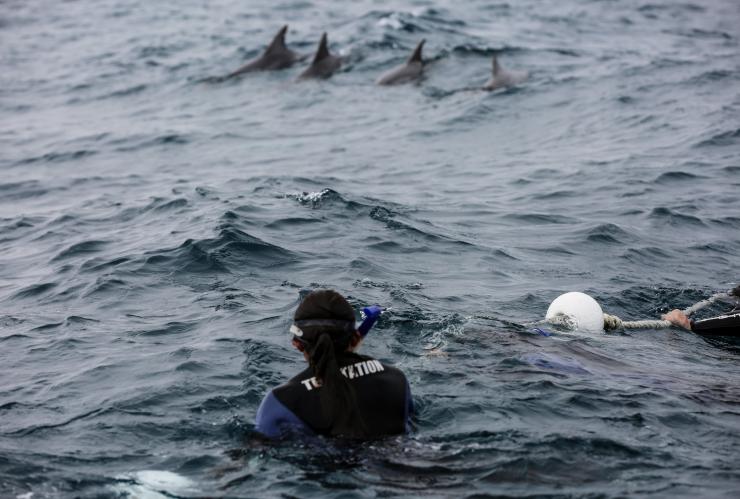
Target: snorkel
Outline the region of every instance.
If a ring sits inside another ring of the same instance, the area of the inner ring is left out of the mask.
[[[377,305],[372,305],[374,306],[364,307],[361,313],[363,319],[357,330],[363,339],[369,332],[383,312],[383,308]]]

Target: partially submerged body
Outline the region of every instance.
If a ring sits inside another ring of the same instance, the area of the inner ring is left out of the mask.
[[[661,317],[677,326],[703,335],[714,336],[740,336],[740,306],[738,306],[726,314],[701,320],[691,320],[683,311],[676,309],[671,311]]]
[[[417,45],[408,60],[404,63],[391,69],[379,77],[376,83],[379,85],[390,85],[401,84],[413,81],[419,78],[422,74],[423,68],[422,51],[425,41],[423,38]]]
[[[354,437],[373,438],[404,433],[409,430],[409,418],[413,411],[410,389],[404,375],[400,370],[371,358],[351,352],[347,352],[338,357],[339,367],[345,377],[350,380],[355,390],[358,408],[364,423],[364,430]],[[286,383],[270,391],[258,409],[256,420],[256,430],[267,437],[277,438],[290,433],[304,435],[333,435],[335,431],[331,415],[322,411],[320,393],[322,386],[309,367]]]
[[[506,70],[500,65],[496,56],[494,55],[492,59],[492,77],[483,87],[484,90],[492,91],[501,88],[506,88],[515,86],[527,80],[529,75],[527,71],[520,71]]]
[[[287,68],[291,66],[300,59],[299,55],[287,48],[285,41],[285,35],[289,26],[285,25],[277,33],[270,44],[261,55],[255,58],[227,76],[228,78],[255,71],[272,70],[277,70]]]
[[[303,353],[310,366],[286,383],[268,392],[257,411],[255,428],[257,432],[269,438],[280,438],[292,435],[318,435],[360,439],[366,439],[401,434],[409,431],[413,405],[409,386],[405,376],[400,370],[372,358],[355,353],[368,329],[378,316],[366,319],[359,328],[355,327],[354,312],[351,306],[340,294],[330,290],[316,290],[307,295],[296,311],[291,329],[293,346]]]
[[[298,79],[306,79],[315,78],[324,79],[328,78],[341,67],[341,57],[330,54],[328,47],[327,34],[323,32],[317,51],[311,64],[304,72],[299,75]]]

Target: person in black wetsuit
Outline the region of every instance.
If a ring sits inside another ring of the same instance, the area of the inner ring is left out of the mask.
[[[725,335],[730,336],[736,336],[740,334],[740,303],[738,303],[733,310],[724,315],[707,319],[696,321],[692,320],[681,310],[675,309],[662,316],[662,319],[666,320],[677,326],[702,334],[708,335],[719,336]],[[740,299],[740,285],[729,292],[729,295]]]
[[[334,436],[358,439],[375,438],[409,432],[413,404],[408,381],[400,370],[372,358],[354,353],[362,339],[355,326],[354,310],[342,295],[333,290],[316,290],[307,295],[295,311],[292,345],[303,353],[310,366],[284,384],[270,391],[262,401],[256,416],[256,431],[270,438],[278,438],[293,434]]]

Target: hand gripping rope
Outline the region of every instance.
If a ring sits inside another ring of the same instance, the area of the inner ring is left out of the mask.
[[[673,326],[672,322],[665,320],[648,320],[624,321],[616,316],[604,313],[604,329],[608,331],[622,328],[627,329],[655,329],[668,328]],[[682,311],[688,317],[699,310],[712,304],[719,300],[736,299],[740,296],[740,285],[732,290],[725,292],[715,294],[708,298],[700,301]]]

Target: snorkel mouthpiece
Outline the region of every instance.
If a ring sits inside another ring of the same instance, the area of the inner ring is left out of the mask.
[[[362,309],[362,313],[363,321],[357,329],[363,339],[367,335],[378,319],[381,315],[383,311],[382,307],[375,305],[374,306],[366,307]]]

